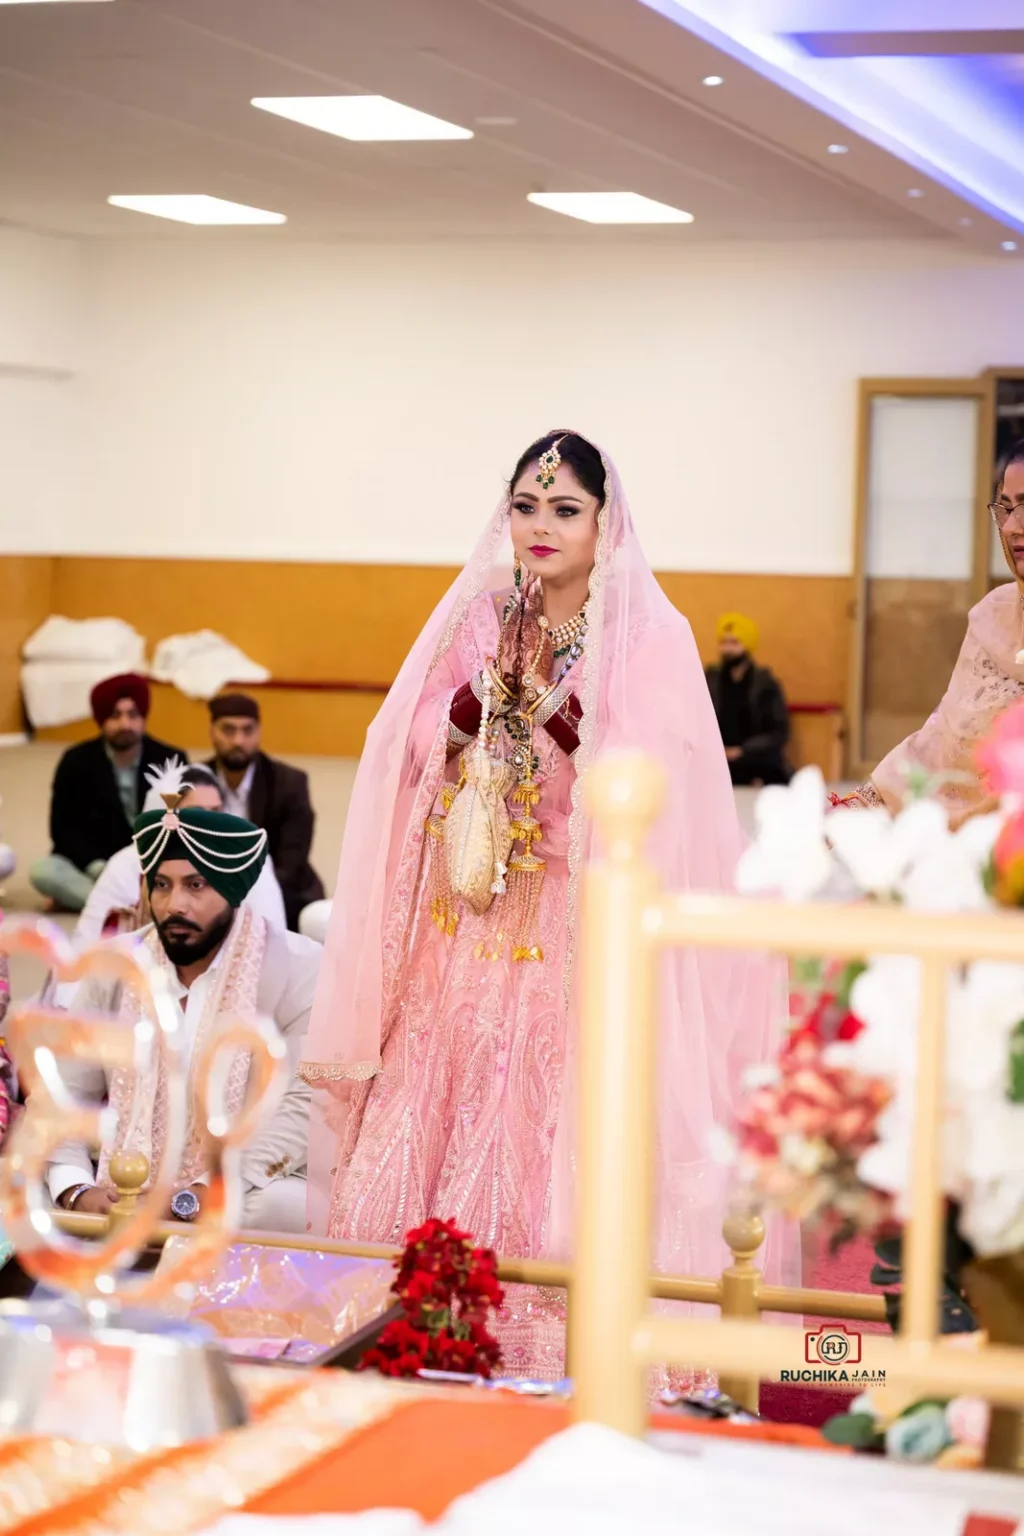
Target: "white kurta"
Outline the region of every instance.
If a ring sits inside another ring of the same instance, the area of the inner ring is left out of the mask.
[[[289,1086],[272,1116],[242,1150],[240,1166],[244,1199],[243,1221],[246,1226],[283,1230],[305,1230],[305,1180],[310,1090],[298,1075],[322,951],[315,942],[286,930],[268,929],[256,1001],[257,1011],[273,1020],[286,1044],[291,1075]],[[54,1149],[47,1176],[52,1198],[75,1184],[95,1183],[94,1163],[86,1145],[68,1142]],[[60,1073],[77,1100],[100,1105],[108,1099],[108,1080],[104,1069],[78,1061],[65,1061]],[[185,1037],[190,1050],[203,1013],[204,1004],[217,975],[217,957],[188,990],[178,984],[176,1000],[184,1021]],[[116,982],[93,980],[82,983],[74,1002],[85,1011],[117,1016],[120,1006],[120,986]],[[127,940],[137,942],[145,930]]]

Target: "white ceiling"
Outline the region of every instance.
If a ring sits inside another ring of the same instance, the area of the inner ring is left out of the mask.
[[[913,237],[954,239],[993,248],[1001,226],[881,148],[840,131],[827,116],[635,0],[115,0],[108,4],[0,5],[0,220],[34,229],[84,236],[222,239],[226,233],[173,225],[105,205],[110,194],[203,192],[285,213],[286,226],[229,232],[242,240],[482,238],[636,239],[639,232],[585,227],[526,203],[529,191],[632,190],[691,211],[695,224],[642,232],[647,240]],[[473,141],[374,145],[348,143],[251,108],[250,97],[377,92],[474,129]],[[830,157],[826,146],[840,135],[853,152]],[[709,72],[726,76],[717,90],[700,84]],[[512,126],[482,126],[487,117],[514,118]],[[928,195],[908,200],[911,184]]]

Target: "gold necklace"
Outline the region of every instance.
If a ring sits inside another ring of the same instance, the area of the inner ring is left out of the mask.
[[[555,658],[567,653],[580,638],[585,630],[587,622],[587,603],[584,604],[577,614],[562,624],[549,630],[550,637]]]

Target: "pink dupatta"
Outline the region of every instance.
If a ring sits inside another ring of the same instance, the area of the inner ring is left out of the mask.
[[[501,584],[492,575],[507,547],[511,497],[503,496],[472,558],[424,627],[367,736],[348,815],[333,912],[309,1031],[303,1075],[314,1087],[308,1181],[308,1227],[324,1233],[347,1107],[332,1085],[373,1076],[380,1064],[383,1028],[408,950],[425,821],[442,786],[449,710],[454,693],[493,648],[493,611],[474,600]],[[578,689],[583,712],[569,827],[566,1081],[552,1164],[547,1251],[567,1255],[571,1243],[574,1145],[575,1019],[573,972],[579,877],[593,837],[581,804],[581,782],[596,754],[615,747],[638,748],[663,763],[670,776],[670,799],[649,851],[667,888],[713,891],[729,890],[743,843],[721,737],[689,623],[668,601],[643,554],[617,473],[604,457],[607,487],[591,593],[587,642]],[[760,956],[677,950],[664,960],[659,1013],[659,1264],[713,1267],[722,1255],[723,1178],[708,1153],[713,1126],[730,1121],[743,1065],[771,1059],[785,1016],[785,970]]]
[[[997,716],[1024,696],[1024,587],[1004,535],[999,533],[1004,555],[1014,580],[995,587],[969,613],[967,633],[943,699],[922,727],[891,751],[874,770],[869,785],[892,813],[897,813],[905,800],[907,769],[922,768],[935,776],[934,793],[955,820],[987,808],[991,796],[976,764],[976,749],[989,733]]]

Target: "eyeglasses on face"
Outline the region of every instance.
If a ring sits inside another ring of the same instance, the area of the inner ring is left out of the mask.
[[[1019,526],[1024,530],[1024,502],[1012,507],[1002,502],[989,503],[988,509],[999,529],[1003,528],[1012,516],[1016,515]]]

